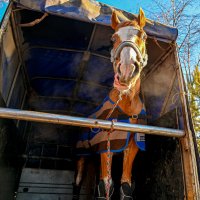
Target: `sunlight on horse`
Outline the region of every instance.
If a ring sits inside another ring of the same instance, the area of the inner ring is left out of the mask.
[[[144,106],[139,96],[140,90],[140,77],[142,69],[147,65],[146,40],[147,36],[143,29],[146,23],[146,18],[141,8],[137,20],[120,22],[115,12],[113,12],[111,20],[112,24],[111,25],[115,32],[111,39],[113,42],[113,48],[111,52],[111,62],[113,63],[114,73],[114,81],[113,85],[114,87],[96,112],[89,117],[110,120],[115,120],[122,122],[137,124],[138,123],[145,123],[145,114],[146,114]],[[132,194],[134,189],[132,182],[132,168],[135,157],[139,149],[145,150],[144,134],[135,133],[131,133],[123,131],[118,131],[114,130],[108,131],[97,129],[99,130],[91,130],[90,134],[90,138],[80,140],[77,144],[77,148],[87,148],[91,147],[94,151],[100,153],[101,166],[100,181],[98,187],[96,199],[110,199],[114,191],[114,187],[111,175],[112,156],[114,152],[118,152],[123,151],[123,170],[121,178],[120,199],[133,199]],[[85,160],[82,156],[77,163],[77,172],[74,190],[74,199],[79,199],[78,194],[80,191],[80,184],[82,179]]]

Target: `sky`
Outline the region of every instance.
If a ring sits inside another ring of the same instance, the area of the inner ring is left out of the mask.
[[[141,9],[148,11],[150,13],[153,6],[157,6],[156,5],[154,0],[97,0],[100,2],[116,7],[136,14],[141,6],[143,8]],[[198,3],[197,2],[196,7],[189,7],[191,8],[187,11],[189,15],[191,13],[196,14],[200,13],[200,3]],[[168,0],[160,0],[160,2],[166,2],[170,0]]]
[[[0,23],[2,19],[7,8],[8,2],[7,0],[0,0]]]
[[[137,14],[140,7],[142,7],[144,10],[148,8],[151,3],[152,5],[152,0],[97,0],[100,2],[116,7],[127,11],[130,12]]]

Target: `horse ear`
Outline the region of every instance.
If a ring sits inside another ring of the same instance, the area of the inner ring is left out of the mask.
[[[115,11],[113,11],[111,18],[111,27],[115,30],[117,26],[120,22],[120,20],[119,20]]]
[[[144,11],[143,12],[142,8],[140,8],[138,18],[138,23],[142,30],[143,28],[144,27],[146,23],[146,19]]]

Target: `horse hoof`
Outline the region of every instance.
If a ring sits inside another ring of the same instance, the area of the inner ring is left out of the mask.
[[[97,191],[96,200],[107,200],[106,197],[106,191],[105,184],[103,180],[100,180],[100,181],[97,187]],[[110,186],[109,197],[110,200],[111,198],[111,197],[114,191],[114,186],[113,181]]]
[[[122,184],[120,188],[120,200],[135,200],[134,196],[133,198],[134,187],[135,187],[133,182],[131,185],[131,186],[126,182],[125,182],[123,183]]]
[[[72,200],[79,200],[79,198],[81,186],[75,185],[77,184],[73,183],[73,196]]]

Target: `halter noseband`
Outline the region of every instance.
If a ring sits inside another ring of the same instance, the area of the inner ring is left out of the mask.
[[[147,64],[148,56],[146,52],[144,56],[145,57],[143,57],[141,52],[137,45],[133,42],[129,40],[121,42],[117,48],[115,49],[117,50],[111,50],[111,63],[112,61],[115,67],[116,58],[117,59],[119,57],[121,52],[124,47],[130,47],[134,49],[136,53],[139,58],[139,60],[141,68],[144,68]]]

